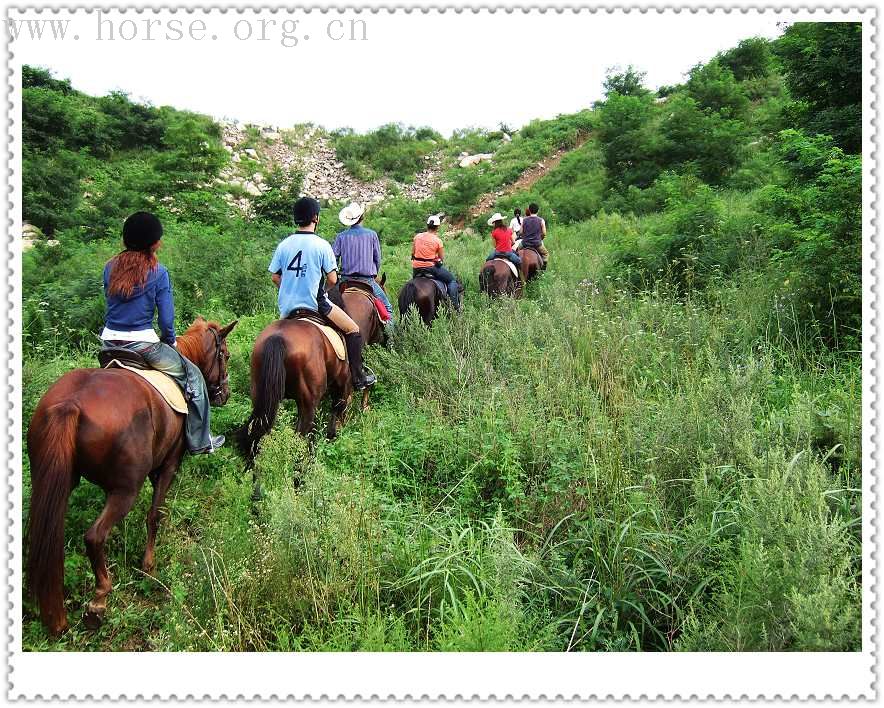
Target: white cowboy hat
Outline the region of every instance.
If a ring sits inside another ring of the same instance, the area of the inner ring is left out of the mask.
[[[442,219],[442,214],[435,214],[428,217],[427,221],[427,225],[431,225],[440,226]]]
[[[341,210],[339,213],[339,219],[342,224],[346,226],[351,226],[357,223],[359,220],[365,213],[365,208],[358,203],[352,202]]]
[[[487,222],[489,226],[493,226],[495,222],[500,221],[504,221],[504,216],[499,213],[500,212],[495,212]]]

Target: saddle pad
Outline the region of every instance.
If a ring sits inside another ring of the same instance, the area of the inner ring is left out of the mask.
[[[174,380],[162,372],[152,369],[139,369],[125,364],[114,358],[105,368],[119,367],[133,372],[145,380],[155,388],[173,410],[180,413],[187,414],[188,410],[184,396],[180,388]]]
[[[374,297],[374,305],[378,315],[382,322],[390,321],[391,317],[386,308],[383,302],[378,297]]]
[[[340,333],[331,327],[318,323],[312,319],[304,318],[299,321],[304,321],[308,322],[319,329],[326,337],[333,347],[338,359],[342,361],[346,360],[346,350],[343,338]]]
[[[493,260],[495,260],[504,263],[508,266],[512,273],[514,277],[518,279],[519,275],[516,266],[510,260],[501,258],[497,258]]]

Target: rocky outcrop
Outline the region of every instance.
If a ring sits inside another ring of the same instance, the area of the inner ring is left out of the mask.
[[[378,203],[395,193],[417,201],[431,197],[439,188],[442,174],[446,166],[443,153],[439,150],[425,157],[426,167],[417,174],[412,182],[400,183],[390,179],[362,181],[350,174],[338,159],[331,141],[323,131],[313,126],[299,126],[286,130],[273,126],[242,125],[236,122],[223,122],[222,127],[222,139],[225,149],[230,155],[231,162],[221,173],[216,183],[229,185],[232,189],[227,196],[228,202],[249,213],[252,199],[270,189],[265,182],[267,172],[278,169],[285,173],[296,172],[302,176],[302,192],[323,200],[338,201],[355,201],[365,204]]]

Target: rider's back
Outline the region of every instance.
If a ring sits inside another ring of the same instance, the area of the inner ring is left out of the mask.
[[[269,268],[270,273],[279,273],[281,277],[278,300],[280,312],[284,316],[299,307],[318,311],[318,300],[323,294],[323,274],[333,272],[337,267],[336,260],[330,244],[320,237],[308,232],[301,232],[290,235],[278,245]]]
[[[534,215],[526,216],[522,221],[522,245],[535,247],[541,245],[542,241],[543,221],[541,217]]]
[[[106,264],[103,275],[106,299],[106,308],[105,325],[111,331],[128,331],[147,330],[152,327],[155,309],[159,311],[159,326],[164,339],[174,341],[174,312],[172,301],[170,277],[165,267],[161,263],[148,272],[146,282],[142,285],[136,286],[129,297],[110,292],[109,283],[115,260],[113,259]]]

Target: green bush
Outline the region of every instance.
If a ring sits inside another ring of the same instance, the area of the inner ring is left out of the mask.
[[[389,176],[401,181],[408,181],[426,166],[425,157],[434,150],[441,139],[439,134],[428,128],[405,127],[399,124],[387,124],[370,133],[360,135],[344,130],[333,133],[334,142],[337,155],[351,174],[362,179],[370,179],[380,176]]]

